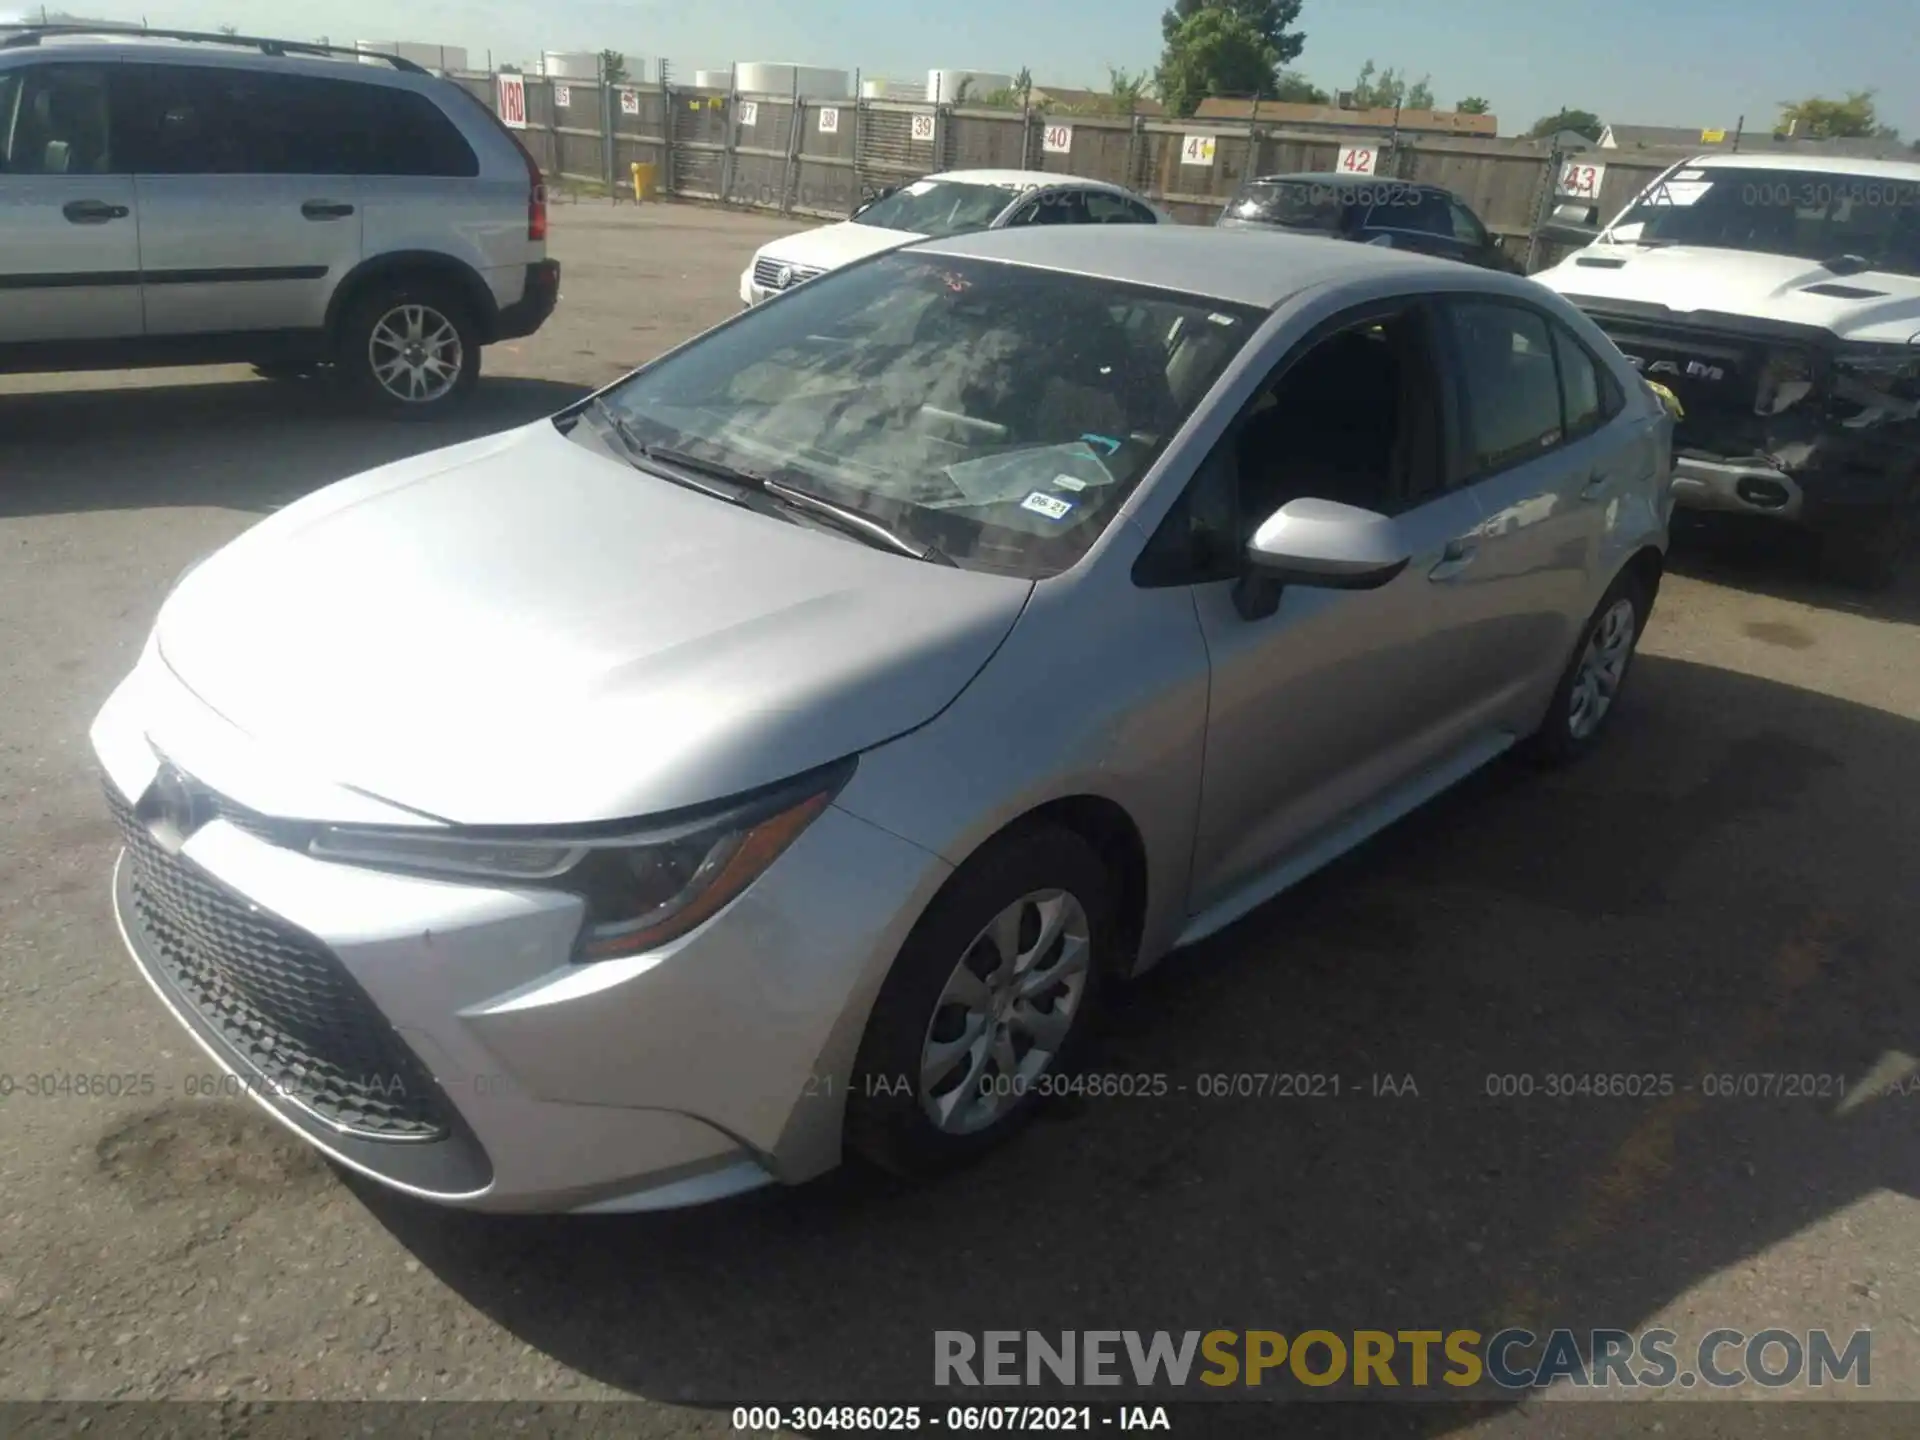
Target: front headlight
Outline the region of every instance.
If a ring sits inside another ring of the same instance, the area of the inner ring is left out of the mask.
[[[561,889],[580,896],[588,911],[575,958],[582,960],[613,958],[656,948],[694,929],[744,891],[819,816],[851,775],[854,762],[846,761],[717,809],[610,832],[604,826],[534,834],[502,830],[441,832],[322,826],[306,846],[316,858],[448,878],[482,878]]]

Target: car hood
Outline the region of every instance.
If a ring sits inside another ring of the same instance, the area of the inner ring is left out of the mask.
[[[1595,244],[1533,278],[1579,303],[1618,300],[1661,305],[1677,313],[1710,312],[1819,327],[1846,341],[1912,344],[1920,339],[1920,278],[1880,271],[1840,275],[1804,259],[1707,247],[1675,246],[1649,249],[1627,244]]]
[[[660,813],[765,785],[884,741],[930,720],[971,681],[1006,636],[1032,589],[1029,582],[922,562],[734,506],[647,475],[567,439],[549,421],[390,465],[324,489],[267,519],[189,572],[161,609],[158,650],[180,681],[232,724],[332,781],[456,824],[530,825],[601,821]]]
[[[846,221],[787,237],[762,246],[756,257],[821,271],[831,270],[872,254],[891,249],[925,238],[917,233],[884,228]]]

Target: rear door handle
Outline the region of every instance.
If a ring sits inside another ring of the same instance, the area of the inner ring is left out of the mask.
[[[116,219],[126,218],[130,213],[129,207],[92,199],[69,201],[62,208],[64,217],[73,224],[101,224]]]
[[[319,200],[311,200],[302,204],[301,211],[305,218],[317,221],[344,218],[353,214],[355,207],[350,203]]]
[[[1429,570],[1428,575],[1430,582],[1445,582],[1453,580],[1470,566],[1477,555],[1477,546],[1464,539],[1454,539],[1448,541],[1444,547],[1440,561]]]

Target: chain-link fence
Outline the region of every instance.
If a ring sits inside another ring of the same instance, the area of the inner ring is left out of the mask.
[[[1172,121],[1150,116],[1064,114],[1056,111],[865,99],[827,100],[655,83],[605,84],[532,75],[465,74],[455,77],[513,124],[558,193],[633,199],[632,166],[650,166],[659,195],[824,218],[842,218],[877,191],[947,169],[1028,169],[1112,181],[1136,190],[1184,222],[1211,223],[1240,182],[1250,175],[1319,172],[1369,173],[1439,185],[1460,196],[1530,269],[1541,269],[1564,253],[1538,234],[1558,200],[1576,198],[1608,217],[1683,153],[1588,151],[1574,157],[1525,140],[1396,134],[1373,138],[1227,120]]]

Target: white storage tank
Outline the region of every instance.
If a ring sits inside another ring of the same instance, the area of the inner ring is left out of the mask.
[[[772,62],[739,62],[734,69],[737,88],[742,93],[773,95],[790,95],[796,93],[803,99],[836,100],[849,98],[851,90],[849,73],[845,70]]]
[[[1000,90],[1011,89],[1015,78],[1007,74],[965,69],[930,69],[923,98],[926,102],[957,103],[962,99],[980,100]]]
[[[567,80],[596,81],[600,74],[600,56],[598,52],[566,52],[549,50],[542,53],[540,61],[540,73],[545,76]],[[635,63],[629,59],[628,68],[631,74],[635,69]]]
[[[920,102],[924,97],[924,86],[917,82],[905,83],[880,79],[862,80],[860,97],[864,99],[903,102]]]
[[[355,42],[355,50],[369,54],[398,56],[430,70],[449,71],[464,71],[468,69],[467,53],[464,47],[413,42],[389,42],[360,40]],[[380,60],[372,59],[361,63],[380,64]]]
[[[732,83],[732,69],[701,69],[694,72],[692,83],[695,88],[717,90],[728,90]]]

